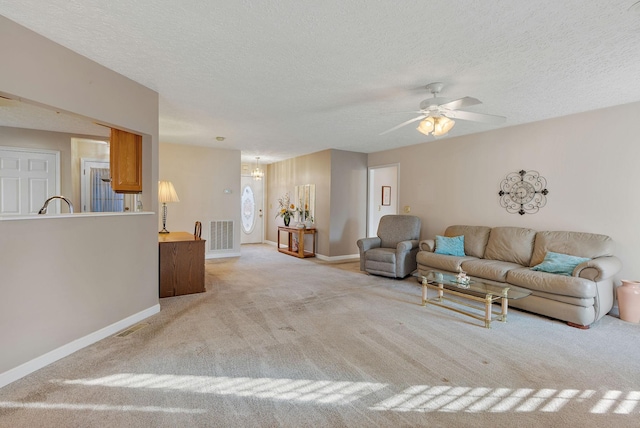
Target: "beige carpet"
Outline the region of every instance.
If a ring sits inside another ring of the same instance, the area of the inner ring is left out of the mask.
[[[563,323],[512,309],[507,323],[495,322],[490,330],[482,327],[479,321],[440,308],[420,306],[420,288],[415,279],[393,280],[359,273],[357,262],[331,265],[315,259],[297,259],[277,252],[273,245],[242,246],[242,258],[207,260],[207,293],[161,299],[162,312],[144,321],[137,330],[123,337],[109,337],[0,390],[0,427],[384,427],[427,426],[431,427],[638,426],[640,422],[640,326],[607,316],[587,331],[568,327]]]

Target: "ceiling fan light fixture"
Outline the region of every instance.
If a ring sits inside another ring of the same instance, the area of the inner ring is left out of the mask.
[[[455,123],[455,121],[443,116],[437,117],[428,117],[420,122],[419,126],[416,129],[423,134],[428,135],[432,134],[437,137],[445,135],[451,130]]]
[[[420,132],[426,135],[430,135],[431,131],[432,133],[434,129],[434,119],[433,117],[429,117],[421,121],[416,129]]]
[[[433,136],[442,136],[447,134],[451,130],[455,123],[455,121],[444,116],[437,118],[434,127]]]
[[[461,109],[483,103],[479,100],[468,96],[450,101],[437,97],[444,84],[437,82],[427,85],[427,89],[433,94],[433,98],[424,100],[420,103],[419,116],[412,118],[381,133],[378,135],[383,135],[415,122],[421,121],[416,129],[420,132],[426,135],[433,135],[437,137],[445,135],[453,128],[455,121],[449,118],[450,116],[465,121],[472,121],[496,125],[502,124],[506,119],[505,117],[467,111]]]

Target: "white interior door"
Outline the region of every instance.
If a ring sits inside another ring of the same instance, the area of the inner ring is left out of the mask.
[[[256,243],[263,243],[264,209],[263,204],[263,180],[255,180],[250,176],[241,176],[241,221],[242,225],[241,244]]]
[[[15,216],[37,214],[47,198],[59,194],[59,153],[54,151],[35,149],[25,149],[6,147],[0,147],[0,216]],[[49,213],[60,213],[59,203],[51,203],[48,208]]]
[[[373,237],[377,235],[377,230],[381,216],[391,214],[398,214],[399,188],[398,184],[399,180],[399,166],[396,164],[369,168],[369,177],[368,184],[369,188],[368,203],[368,237]]]

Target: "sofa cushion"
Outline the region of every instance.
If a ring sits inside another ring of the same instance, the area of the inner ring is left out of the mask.
[[[520,268],[511,270],[507,274],[507,282],[514,285],[551,294],[555,294],[579,298],[591,298],[596,297],[596,283],[587,279],[560,275],[550,273],[533,271],[529,268]]]
[[[506,279],[508,271],[518,268],[522,268],[523,266],[513,263],[495,260],[470,260],[462,262],[461,267],[468,275],[479,278],[491,280],[499,282],[506,282]]]
[[[524,266],[530,266],[536,231],[528,228],[510,227],[496,227],[491,229],[484,256],[484,259],[505,261],[518,264]]]
[[[389,263],[395,263],[396,257],[396,248],[375,248],[368,250],[365,254],[365,261],[377,261]]]
[[[613,242],[611,238],[605,235],[579,232],[553,231],[544,231],[536,233],[535,243],[532,258],[529,266],[534,266],[542,263],[547,252],[553,252],[578,256],[592,259],[598,257],[609,256],[613,256]]]
[[[476,257],[466,256],[462,257],[456,256],[436,254],[425,251],[419,251],[416,257],[418,268],[424,267],[428,270],[436,270],[452,272],[457,272],[463,262],[467,260],[476,260]]]
[[[531,267],[532,270],[558,274],[560,275],[571,276],[575,268],[581,263],[591,260],[592,259],[552,252],[547,252],[542,263]]]
[[[577,306],[592,307],[595,303],[595,298],[583,298],[566,296],[555,294],[551,294],[535,290],[532,290],[532,295],[559,302],[561,302]]]
[[[485,250],[491,229],[490,227],[482,226],[454,225],[448,227],[445,231],[444,236],[451,237],[460,236],[464,236],[464,251],[467,256],[471,256],[479,258],[483,258]]]
[[[435,246],[435,253],[440,254],[458,256],[465,256],[464,249],[464,236],[447,237],[436,235]]]
[[[369,250],[365,253],[364,270],[370,273],[391,277],[396,277],[396,251],[392,248],[375,248]]]

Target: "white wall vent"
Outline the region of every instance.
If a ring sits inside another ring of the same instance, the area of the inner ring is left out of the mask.
[[[210,251],[223,250],[233,250],[234,246],[234,222],[230,220],[226,220],[222,221],[210,221],[210,230],[209,249]]]

